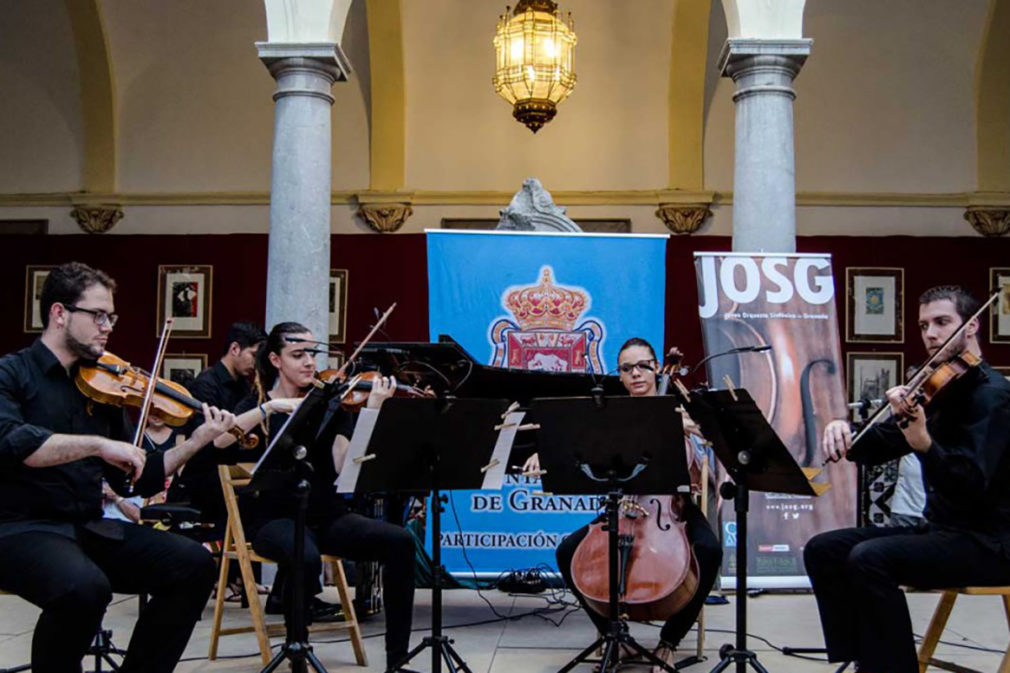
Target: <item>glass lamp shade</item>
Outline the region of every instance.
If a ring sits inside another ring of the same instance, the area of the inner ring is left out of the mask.
[[[566,21],[559,16],[556,3],[551,0],[520,0],[515,10],[500,17],[493,42],[496,54],[496,70],[493,80],[494,90],[513,106],[513,116],[535,133],[555,116],[557,104],[567,98],[574,88],[576,80],[574,69],[574,48],[577,41],[570,13]]]

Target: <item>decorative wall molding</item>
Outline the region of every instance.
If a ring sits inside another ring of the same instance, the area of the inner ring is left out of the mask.
[[[110,231],[125,215],[120,205],[105,204],[107,205],[93,206],[79,205],[74,207],[70,214],[84,232],[92,234],[101,234]]]
[[[980,206],[969,206],[963,216],[977,232],[987,237],[997,237],[1006,235],[1010,230],[1010,209],[1005,207],[995,208]]]
[[[662,220],[668,229],[672,232],[679,235],[688,235],[696,233],[701,227],[707,218],[713,214],[708,205],[698,204],[693,206],[687,205],[660,204],[655,213],[658,218]]]
[[[87,194],[79,192],[0,194],[0,208],[93,205],[116,203],[125,206],[212,205],[268,205],[271,199],[268,191],[229,192],[184,192],[162,193],[148,192]],[[969,206],[1004,206],[1010,208],[1010,192],[895,193],[879,192],[797,192],[796,199],[797,206],[878,207],[924,207],[965,208]],[[639,206],[709,204],[716,206],[732,205],[733,191],[643,190],[555,190],[550,193],[557,202],[571,206],[635,205]],[[331,204],[336,205],[356,205],[360,203],[409,203],[414,206],[463,205],[482,205],[502,207],[510,202],[514,192],[502,190],[460,191],[420,191],[374,192],[367,190],[331,191]]]
[[[371,229],[378,233],[391,233],[400,229],[413,212],[411,205],[407,203],[382,203],[378,204],[361,204],[357,213]]]

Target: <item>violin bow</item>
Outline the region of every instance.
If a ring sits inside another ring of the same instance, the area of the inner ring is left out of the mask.
[[[151,370],[152,374],[148,377],[148,384],[145,391],[143,403],[140,408],[139,417],[133,441],[134,446],[141,448],[149,417],[149,413],[157,384],[157,372],[161,369],[167,348],[167,344],[171,333],[174,319],[169,316],[165,321],[156,354],[154,366]],[[130,491],[135,478],[140,475],[133,475],[130,480]]]
[[[963,333],[971,322],[977,318],[1000,296],[1002,289],[995,292],[975,313],[966,320],[950,335],[930,358],[918,368],[914,374],[908,378],[909,382],[913,381],[924,371],[942,356],[949,345]],[[855,445],[866,433],[872,427],[883,418],[885,412],[890,409],[890,404],[882,404],[877,410],[866,422],[863,427],[852,440],[851,446]]]
[[[386,321],[396,307],[395,301],[380,317],[376,323],[344,363],[337,371],[336,378],[339,379],[344,376],[346,368],[352,364],[359,353]]]

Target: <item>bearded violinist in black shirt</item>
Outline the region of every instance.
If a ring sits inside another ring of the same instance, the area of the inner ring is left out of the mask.
[[[916,526],[844,529],[816,535],[805,547],[804,558],[819,607],[829,661],[855,661],[861,673],[915,673],[919,671],[908,609],[901,586],[923,589],[1010,584],[1010,383],[983,361],[952,382],[925,409],[918,407],[904,428],[893,418],[873,426],[855,445],[846,421],[832,421],[825,429],[823,449],[829,459],[847,456],[853,461],[877,464],[911,453],[920,461],[926,489],[925,523]],[[967,320],[971,322],[947,349],[952,355],[967,351],[980,357],[977,319],[971,319],[980,304],[958,286],[940,286],[920,296],[919,329],[930,356]],[[905,386],[896,386],[886,392],[892,410],[900,412]]]
[[[112,593],[147,593],[152,597],[136,624],[121,670],[125,673],[168,673],[174,669],[211,591],[216,572],[212,558],[199,544],[185,538],[129,523],[102,518],[102,478],[120,495],[127,495],[131,478],[139,495],[152,495],[164,489],[166,475],[175,472],[191,455],[235,424],[232,414],[204,406],[205,423],[194,431],[190,439],[165,452],[148,455],[131,444],[130,423],[123,410],[89,401],[74,385],[78,364],[101,356],[117,319],[113,304],[114,281],[102,272],[72,261],[52,270],[43,287],[41,299],[44,332],[30,347],[0,358],[0,588],[25,598],[42,609],[33,637],[31,669],[37,673],[79,673],[84,653],[97,630]]]

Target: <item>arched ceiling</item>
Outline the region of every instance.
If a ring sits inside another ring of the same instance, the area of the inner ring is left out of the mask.
[[[510,193],[526,175],[538,175],[549,188],[570,194],[647,194],[672,190],[732,192],[732,83],[718,76],[713,58],[728,33],[721,0],[561,1],[576,16],[578,86],[551,123],[535,136],[511,119],[509,107],[491,91],[492,32],[505,3],[493,0],[353,0],[343,28],[343,47],[355,70],[349,82],[334,86],[333,187],[336,194],[389,191],[419,195],[472,195]],[[0,103],[6,163],[0,167],[0,196],[115,192],[126,198],[196,200],[209,193],[260,204],[268,193],[273,122],[273,81],[256,56],[254,42],[268,38],[263,0],[35,0],[5,4],[5,21],[0,23],[0,85],[8,93]],[[802,33],[814,39],[813,51],[796,82],[797,187],[801,192],[939,194],[1010,190],[1010,50],[1000,38],[1010,26],[1005,0],[961,0],[956,3],[923,3],[918,0],[807,0]]]

